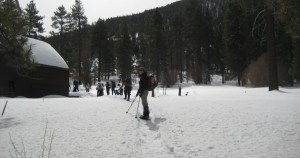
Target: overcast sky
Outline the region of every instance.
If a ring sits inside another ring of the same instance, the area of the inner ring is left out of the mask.
[[[133,13],[139,13],[149,9],[152,9],[158,7],[164,6],[171,3],[178,1],[179,0],[81,0],[84,8],[86,17],[88,18],[88,23],[90,24],[97,21],[98,18],[105,19],[112,17],[120,16],[125,15],[129,15]],[[39,12],[39,15],[46,17],[43,20],[44,24],[43,26],[46,31],[43,35],[48,35],[50,30],[53,30],[51,26],[52,22],[51,18],[54,14],[54,10],[55,12],[59,6],[63,5],[69,13],[71,10],[71,6],[75,4],[75,0],[34,0],[36,7]],[[29,4],[30,0],[19,0],[20,5],[22,9],[25,9],[27,4]]]

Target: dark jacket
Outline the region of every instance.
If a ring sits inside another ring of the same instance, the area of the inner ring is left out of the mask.
[[[143,94],[143,93],[147,88],[148,85],[147,80],[147,72],[144,72],[140,77],[139,85],[138,94],[141,94],[139,95]]]
[[[132,86],[131,78],[128,77],[128,79],[127,77],[124,83],[125,86]]]
[[[112,89],[115,89],[116,85],[115,82],[112,81]]]
[[[125,87],[125,91],[127,92],[132,90],[132,85],[131,78],[128,77],[128,79],[127,77],[124,83]]]

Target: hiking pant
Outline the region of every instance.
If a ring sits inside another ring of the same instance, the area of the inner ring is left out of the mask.
[[[141,97],[143,108],[143,115],[145,116],[149,116],[149,112],[150,114],[147,100],[148,95],[148,91],[146,90],[142,93]]]
[[[113,96],[115,92],[115,88],[113,86],[111,90],[112,90],[112,94]]]
[[[125,99],[126,99],[128,95],[128,100],[129,100],[131,93],[132,87],[130,86],[125,86],[124,95],[125,93]]]

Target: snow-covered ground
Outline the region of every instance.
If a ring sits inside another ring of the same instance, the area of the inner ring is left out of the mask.
[[[0,120],[0,158],[7,158],[16,157],[16,150],[27,157],[38,157],[42,155],[44,148],[44,154],[47,158],[51,147],[50,157],[57,158],[124,158],[131,157],[144,158],[193,157],[208,158],[214,157],[223,158],[300,158],[300,88],[282,88],[278,91],[268,92],[268,88],[246,88],[231,86],[184,86],[182,90],[183,95],[179,97],[177,88],[167,90],[167,95],[162,95],[162,89],[157,89],[155,98],[149,97],[149,102],[151,121],[139,120],[135,118],[138,102],[137,98],[128,114],[125,113],[132,102],[124,101],[121,96],[109,96],[95,97],[95,88],[89,94],[82,92],[77,94],[81,98],[71,98],[52,96],[37,99],[19,98],[0,98],[0,105],[1,113],[7,99],[8,103],[4,115]],[[142,113],[142,107],[140,102],[139,113]],[[136,86],[133,92],[133,96],[136,91]]]

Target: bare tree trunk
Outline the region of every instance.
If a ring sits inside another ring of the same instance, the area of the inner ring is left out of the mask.
[[[80,18],[78,23],[79,27],[78,31],[79,35],[79,41],[78,45],[79,43],[78,48],[79,49],[78,52],[79,50],[78,55],[78,63],[79,61],[78,65],[78,69],[79,75],[78,73],[79,84],[81,84],[81,80],[82,76],[81,74],[82,66],[81,68],[82,60],[82,37],[81,30],[82,32],[81,27],[81,22]]]
[[[221,67],[221,75],[222,75],[222,84],[225,84],[225,67],[224,66]],[[222,64],[223,65],[223,64]]]
[[[277,63],[275,49],[275,44],[274,25],[274,14],[273,16],[274,11],[270,8],[269,7],[266,9],[265,16],[266,25],[267,37],[267,43],[269,66],[269,91],[276,90],[278,90],[278,80],[277,67]]]
[[[238,86],[241,86],[241,72],[239,70],[238,74],[237,78],[238,76]]]
[[[99,83],[101,80],[100,75],[101,77],[101,65],[100,67],[101,63],[101,50],[99,50],[98,55],[98,79]],[[106,77],[105,76],[105,78],[106,78]]]

